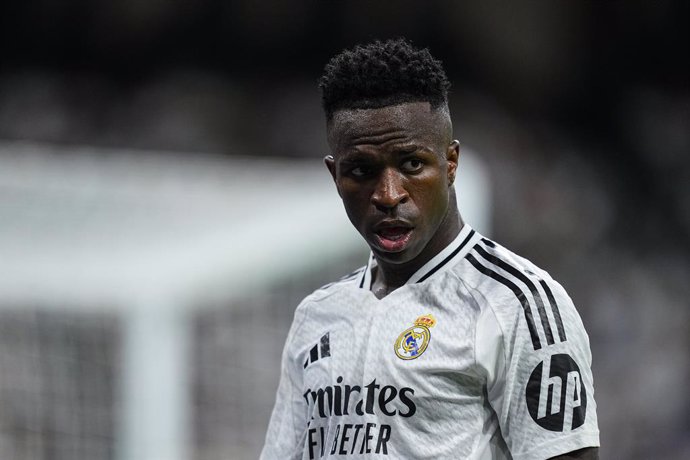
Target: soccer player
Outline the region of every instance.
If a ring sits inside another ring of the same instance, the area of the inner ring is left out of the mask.
[[[588,337],[569,296],[545,271],[472,229],[459,214],[453,185],[459,161],[459,142],[453,139],[447,96],[449,83],[439,60],[401,39],[363,45],[342,52],[329,62],[320,81],[331,154],[324,159],[349,218],[372,250],[364,268],[309,295],[297,308],[282,356],[282,373],[261,459],[572,459],[597,459],[599,440]]]

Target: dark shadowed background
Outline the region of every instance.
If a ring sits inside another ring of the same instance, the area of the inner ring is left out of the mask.
[[[13,169],[25,154],[41,165],[72,164],[77,149],[79,162],[98,165],[122,157],[173,165],[210,158],[232,170],[235,158],[257,157],[279,160],[271,166],[320,162],[327,150],[316,82],[327,59],[343,48],[378,38],[405,36],[443,61],[452,82],[451,107],[456,137],[486,164],[491,188],[491,237],[549,271],[570,293],[590,334],[603,459],[678,459],[690,457],[690,302],[690,91],[688,85],[689,2],[681,1],[358,2],[354,1],[289,2],[201,0],[33,0],[0,5],[0,143],[0,175],[15,182],[0,182],[0,238],[27,234],[33,222],[50,232],[53,224],[23,191],[21,174]],[[121,445],[128,432],[121,394],[126,323],[116,309],[70,309],[42,308],[41,301],[29,303],[18,296],[0,296],[0,459],[199,459],[256,458],[261,445],[274,397],[281,348],[295,307],[303,294],[365,262],[363,250],[343,263],[266,283],[265,293],[238,292],[236,301],[209,301],[184,317],[191,332],[187,357],[188,403],[184,411],[185,453],[138,453]],[[61,231],[76,231],[106,204],[95,199]],[[207,176],[189,174],[175,190],[196,190]],[[279,191],[261,203],[261,211],[269,214],[283,205]],[[277,222],[272,235],[277,239],[291,222]],[[5,263],[2,270],[10,280],[14,267]],[[259,335],[262,346],[249,345]],[[267,174],[265,189],[273,186]]]

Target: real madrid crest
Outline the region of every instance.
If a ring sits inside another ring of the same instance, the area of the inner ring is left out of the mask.
[[[398,337],[395,343],[395,352],[398,357],[404,360],[410,360],[418,358],[427,348],[429,344],[431,336],[430,329],[436,324],[436,320],[430,313],[417,318],[412,326],[401,333]]]

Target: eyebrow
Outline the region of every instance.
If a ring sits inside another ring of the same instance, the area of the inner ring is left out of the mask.
[[[404,144],[406,145],[394,146],[391,149],[393,153],[401,156],[421,152],[427,152],[432,153],[432,151],[426,147],[418,144]],[[377,156],[376,154],[362,150],[358,150],[356,147],[341,154],[340,158],[342,161],[364,159]]]

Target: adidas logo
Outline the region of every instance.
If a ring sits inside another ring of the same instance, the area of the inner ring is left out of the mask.
[[[310,349],[309,355],[307,359],[304,364],[305,369],[311,364],[319,360],[330,356],[330,341],[329,337],[330,331],[320,338],[319,342]]]

